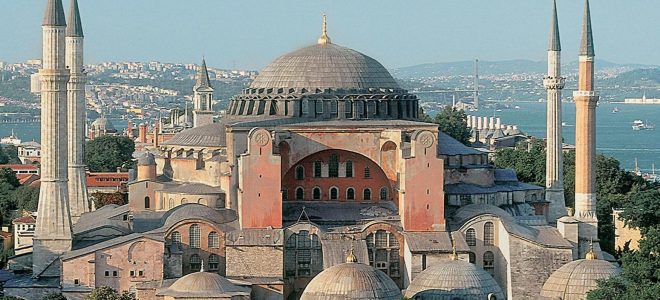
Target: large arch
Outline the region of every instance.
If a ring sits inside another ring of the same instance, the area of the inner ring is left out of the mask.
[[[380,191],[382,187],[386,187],[388,191],[392,191],[392,182],[378,164],[369,158],[361,154],[349,151],[337,149],[329,149],[320,151],[307,156],[289,167],[284,173],[282,180],[282,190],[295,191],[299,186],[310,193],[305,193],[304,201],[312,201],[314,188],[319,188],[321,192],[320,201],[331,201],[330,188],[337,188],[338,201],[346,201],[346,192],[349,187],[355,189],[355,201],[367,201],[376,202],[382,200],[373,191]],[[370,199],[365,200],[363,191],[368,189],[372,192]],[[296,171],[301,165],[304,170],[304,176],[296,176]],[[389,192],[386,201],[394,200],[393,193]],[[321,165],[320,176],[318,176],[318,165],[319,161]],[[294,196],[287,199],[296,199]],[[347,171],[347,167],[352,169]]]

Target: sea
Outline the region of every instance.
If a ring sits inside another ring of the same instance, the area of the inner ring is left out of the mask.
[[[653,130],[632,131],[632,124],[634,120],[641,120],[645,122],[660,125],[660,105],[646,105],[602,102],[597,108],[597,135],[596,139],[597,151],[616,158],[621,162],[621,167],[630,170],[634,169],[636,159],[640,169],[644,172],[651,172],[653,163],[660,170],[660,127]],[[519,105],[519,109],[504,109],[497,111],[490,109],[484,109],[474,112],[467,112],[472,115],[500,117],[503,124],[512,125],[518,125],[523,132],[544,139],[546,132],[546,102],[517,101],[515,102],[506,102],[512,107]],[[17,136],[24,141],[40,140],[40,123],[26,123],[14,124],[0,123],[0,137],[9,136],[13,128]],[[571,103],[563,103],[563,136],[566,143],[574,144],[575,132],[575,105]],[[110,119],[117,130],[122,131],[126,126],[126,120]],[[615,107],[619,110],[616,114],[612,112]]]

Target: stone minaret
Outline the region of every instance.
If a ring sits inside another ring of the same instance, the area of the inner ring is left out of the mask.
[[[596,189],[595,184],[596,168],[595,164],[596,148],[596,106],[598,99],[598,93],[594,91],[594,50],[591,25],[589,2],[585,0],[585,7],[581,43],[579,54],[579,74],[578,89],[573,95],[576,107],[576,143],[575,180],[575,218],[579,220],[580,254],[585,253],[590,239],[598,241],[597,230],[596,201]]]
[[[71,0],[70,5],[69,20],[66,32],[66,65],[70,72],[70,78],[67,86],[68,92],[68,145],[69,149],[68,162],[68,172],[69,204],[73,223],[75,224],[82,214],[90,211],[89,199],[86,184],[86,177],[84,161],[85,123],[86,119],[85,100],[85,93],[86,75],[84,74],[83,59],[83,33],[77,0]]]
[[[205,60],[204,58],[201,66],[198,70],[196,78],[196,83],[193,89],[194,94],[193,97],[193,127],[197,127],[213,123],[213,118],[212,101],[214,89],[211,87],[210,80]]]
[[[41,136],[42,140],[41,165],[41,182],[38,213],[33,244],[33,276],[60,276],[59,255],[71,249],[72,237],[72,229],[68,199],[67,176],[67,83],[69,79],[69,73],[65,65],[65,36],[66,24],[63,6],[61,0],[48,0],[42,27],[43,31],[43,65],[39,72],[41,79]]]
[[[555,222],[557,218],[566,215],[566,211],[563,184],[563,163],[562,140],[562,119],[561,92],[564,87],[565,82],[565,78],[561,77],[561,48],[557,16],[556,1],[553,1],[553,8],[550,31],[548,50],[548,72],[543,81],[544,86],[547,91],[547,130],[546,175],[546,200],[550,202],[548,221]]]

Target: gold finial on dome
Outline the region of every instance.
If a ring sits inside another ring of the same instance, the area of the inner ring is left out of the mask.
[[[590,243],[589,251],[586,253],[585,258],[585,259],[590,260],[598,259],[597,258],[596,254],[593,250],[593,239]]]
[[[322,15],[323,21],[322,30],[322,34],[319,38],[318,40],[318,44],[324,45],[325,44],[331,44],[331,41],[327,34],[327,24],[326,15],[324,14]]]
[[[346,259],[346,263],[357,263],[358,261],[357,257],[355,256],[353,247],[352,245],[350,251],[349,249],[349,254],[348,254]]]

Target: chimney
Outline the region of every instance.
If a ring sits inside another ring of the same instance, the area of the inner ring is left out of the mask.
[[[478,117],[476,117],[477,121],[477,129],[479,130],[483,129],[483,127],[482,118]]]
[[[141,143],[146,143],[147,141],[147,128],[146,124],[143,123],[139,125],[138,130],[138,142]]]
[[[497,117],[495,123],[496,123],[495,128],[496,129],[501,129],[502,127],[501,122],[501,118]]]

